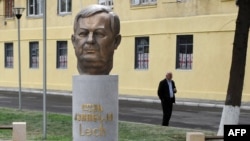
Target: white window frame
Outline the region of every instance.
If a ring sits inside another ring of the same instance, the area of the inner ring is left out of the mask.
[[[34,68],[39,68],[39,42],[35,41],[37,42],[31,42],[30,41],[29,46],[30,52],[29,50],[30,54],[29,63],[29,67],[33,69]]]
[[[57,41],[57,53],[56,68],[59,69],[67,69],[68,63],[68,56],[67,58],[68,52],[68,45],[67,41]]]
[[[43,14],[43,0],[28,0],[27,4],[28,4],[27,8],[28,6],[28,16],[42,16]],[[33,9],[33,11],[31,11],[31,6]],[[34,5],[31,5],[31,1],[33,4]],[[32,12],[34,13],[31,13]]]
[[[140,70],[148,70],[149,66],[149,37],[136,37],[135,40],[135,69]]]
[[[5,52],[5,63],[4,61],[5,65],[5,68],[13,68],[14,66],[14,52],[13,43],[5,43],[5,50],[4,48]]]
[[[176,69],[187,70],[191,70],[193,67],[193,35],[177,35],[176,53]]]
[[[98,4],[108,6],[112,8],[113,8],[113,4],[114,0],[98,0]]]
[[[131,4],[132,6],[145,5],[153,5],[157,3],[157,0],[131,0]]]
[[[72,0],[65,0],[66,5],[64,6],[66,6],[65,9],[67,11],[62,11],[61,6],[63,0],[58,0],[58,11],[59,15],[61,15],[68,14],[72,12]],[[68,5],[69,2],[71,2],[71,5]]]
[[[148,4],[148,0],[141,0],[141,4]]]
[[[140,5],[140,0],[131,0],[131,5]]]
[[[156,4],[157,2],[157,0],[149,0],[149,3]]]

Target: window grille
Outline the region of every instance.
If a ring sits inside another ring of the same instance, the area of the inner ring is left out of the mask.
[[[131,5],[135,5],[133,6],[140,5],[148,5],[157,4],[157,0],[131,0]]]
[[[71,13],[72,9],[72,0],[58,0],[58,11],[59,9],[58,13],[60,14],[64,14]]]
[[[57,68],[67,68],[67,41],[57,41]]]
[[[12,18],[14,15],[13,10],[12,10],[14,6],[14,0],[6,0],[5,3],[5,18]]]
[[[98,0],[98,4],[112,7],[113,9],[113,0]]]
[[[5,43],[5,68],[13,68],[13,43]]]
[[[28,16],[39,16],[43,15],[43,0],[28,0],[28,7],[27,5],[28,9]]]
[[[30,63],[30,68],[38,68],[39,66],[39,46],[38,42],[31,42],[29,43],[30,53],[30,60],[29,65]]]
[[[193,63],[193,35],[177,35],[177,50],[176,54],[177,52],[176,59],[176,68],[179,69],[192,69]]]
[[[135,69],[148,69],[149,65],[149,37],[139,37],[135,38]]]

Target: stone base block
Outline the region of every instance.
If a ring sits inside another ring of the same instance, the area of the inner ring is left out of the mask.
[[[186,137],[186,141],[205,141],[205,137],[204,133],[198,132],[187,132]]]
[[[13,122],[13,129],[12,133],[13,141],[26,141],[26,122]]]

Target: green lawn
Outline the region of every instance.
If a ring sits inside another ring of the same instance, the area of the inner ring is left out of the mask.
[[[164,127],[156,125],[144,124],[128,122],[124,122],[120,121],[119,124],[119,141],[185,141],[186,132],[191,131],[196,131],[198,130],[187,129],[168,127]],[[28,141],[41,141],[43,136],[42,130],[43,121],[43,117],[42,112],[24,110],[20,111],[14,109],[4,108],[0,108],[0,125],[10,125],[14,122],[27,122],[27,137]],[[60,114],[54,113],[47,113],[47,137],[46,141],[72,141],[72,119],[71,115]],[[8,130],[0,130],[0,141],[5,140],[11,140],[12,132]],[[208,131],[203,131],[208,135],[215,134],[215,133]]]

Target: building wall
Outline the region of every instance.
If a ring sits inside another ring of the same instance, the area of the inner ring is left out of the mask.
[[[121,26],[122,42],[115,52],[114,59],[114,66],[111,75],[119,75],[119,94],[146,96],[157,96],[157,89],[159,81],[164,78],[166,71],[173,71],[173,79],[175,80],[178,92],[176,98],[190,98],[207,99],[224,100],[226,95],[230,69],[234,34],[237,11],[234,0],[187,0],[181,3],[177,3],[176,0],[158,0],[157,5],[141,6],[131,6],[130,1],[118,0],[114,0],[114,12],[118,14],[121,20]],[[57,8],[57,1],[53,1],[47,0],[48,5],[47,9],[47,88],[50,90],[62,90],[71,91],[72,75],[77,75],[76,64],[76,60],[70,38],[73,32],[73,25],[74,17],[79,10],[85,6],[95,3],[91,0],[72,1],[72,13],[67,15],[58,15],[56,10]],[[32,89],[42,89],[43,75],[43,31],[42,27],[43,23],[42,18],[35,18],[27,17],[25,12],[20,20],[21,26],[21,55],[22,77],[22,87]],[[0,25],[0,64],[0,87],[7,87],[18,88],[18,62],[17,23],[16,19],[3,19],[7,21],[7,25]],[[193,35],[193,68],[190,70],[175,69],[176,55],[176,35]],[[146,70],[139,70],[134,68],[135,56],[135,37],[149,37],[149,68]],[[56,69],[56,41],[68,41],[68,67],[65,69]],[[39,69],[29,69],[29,41],[39,41]],[[14,42],[14,68],[10,69],[4,68],[4,42]],[[243,101],[250,101],[250,80],[245,79],[243,94]],[[245,78],[249,78],[250,65],[247,62]],[[20,6],[26,6],[26,0],[18,0]],[[3,7],[4,1],[0,1],[0,7]],[[250,61],[249,55],[246,62]],[[0,23],[2,23],[2,17]]]

